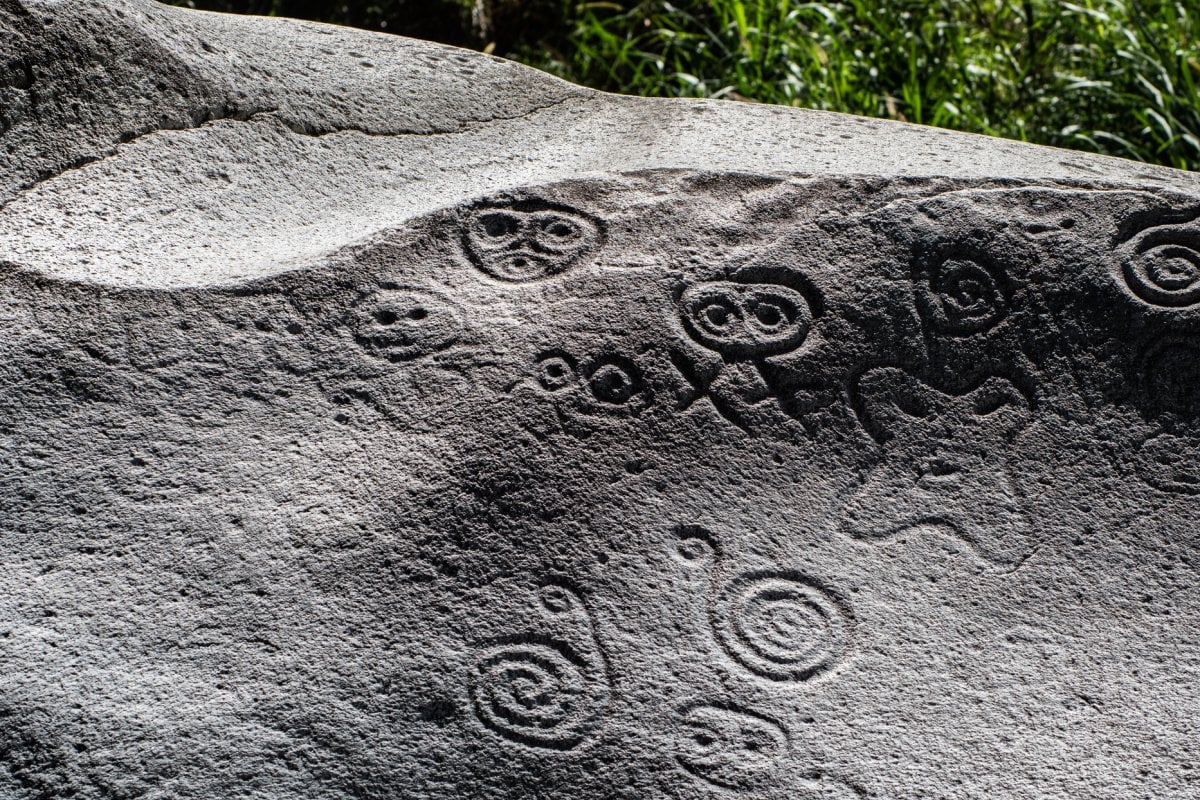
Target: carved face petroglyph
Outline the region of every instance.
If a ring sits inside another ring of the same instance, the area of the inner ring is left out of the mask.
[[[705,396],[723,417],[744,428],[754,408],[779,397],[764,368],[764,359],[783,356],[801,349],[809,335],[814,317],[811,301],[798,288],[777,282],[749,282],[718,280],[692,284],[681,291],[677,308],[680,320],[690,339],[708,351],[720,355],[723,366],[708,375],[695,358],[680,358],[676,365],[694,387],[695,395],[684,407]],[[794,271],[787,274],[798,281],[802,278]]]
[[[745,790],[755,788],[769,778],[787,752],[788,741],[784,730],[776,721],[745,709],[716,705],[702,704],[686,708],[681,715],[676,744],[676,759],[686,771],[707,782],[725,788]]]
[[[539,387],[550,395],[561,397],[570,410],[590,415],[624,416],[637,414],[651,402],[652,394],[648,389],[641,370],[633,359],[614,353],[605,353],[585,358],[582,363],[566,352],[549,351],[538,356],[535,365],[535,378]]]
[[[562,273],[601,244],[602,233],[599,223],[577,211],[541,203],[517,203],[505,205],[486,206],[474,209],[469,213],[464,238],[467,251],[476,265],[491,276],[508,282],[527,282]]]
[[[361,347],[373,354],[392,361],[407,361],[444,350],[459,340],[463,329],[462,317],[456,307],[446,299],[427,290],[399,287],[382,289],[368,296],[355,307],[352,322],[356,340]]]
[[[726,281],[716,281],[693,285],[685,290],[680,302],[681,316],[690,334],[700,344],[733,360],[777,355],[795,349],[806,339],[812,320],[808,301],[800,292],[785,286],[766,284],[743,284]]]

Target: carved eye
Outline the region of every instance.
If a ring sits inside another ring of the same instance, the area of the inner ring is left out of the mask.
[[[1134,464],[1142,480],[1162,491],[1180,494],[1195,495],[1200,494],[1200,439],[1189,436],[1178,436],[1164,432],[1144,442],[1135,458]]]
[[[389,307],[380,309],[375,312],[375,319],[378,324],[386,327],[395,325],[403,321],[419,322],[427,318],[429,314],[428,310],[422,306],[418,305],[398,311],[394,308]]]
[[[1187,307],[1200,303],[1200,232],[1189,228],[1151,229],[1143,234],[1134,253],[1127,258],[1124,268],[1124,278],[1130,290],[1138,297],[1149,304],[1173,308]]]
[[[758,325],[767,330],[775,330],[787,322],[787,317],[782,309],[778,305],[771,303],[762,303],[755,306],[752,310],[753,316]]]
[[[555,216],[541,221],[538,229],[552,240],[560,242],[567,242],[580,237],[581,231],[577,223],[562,217]]]
[[[758,350],[764,354],[773,354],[789,351],[799,346],[806,339],[811,322],[808,301],[799,293],[787,287],[764,285],[749,285],[746,289],[744,304],[747,310],[746,321],[748,331]]]
[[[538,361],[539,369],[538,381],[543,388],[549,391],[556,391],[568,387],[575,379],[575,369],[571,362],[564,356],[556,355],[548,355]]]
[[[740,321],[740,309],[728,301],[721,299],[700,308],[696,315],[696,321],[709,330],[719,334],[733,329],[736,323]]]
[[[534,216],[533,235],[537,245],[541,250],[552,253],[570,253],[587,246],[590,240],[588,231],[582,219],[576,219],[560,213],[544,213]]]
[[[684,320],[693,336],[702,345],[733,358],[759,357],[780,354],[794,349],[802,343],[808,334],[811,318],[808,302],[802,294],[788,287],[774,284],[741,284],[733,282],[718,281],[694,286],[685,291],[680,301]]]
[[[520,220],[512,214],[497,212],[482,215],[479,219],[478,227],[485,237],[492,239],[501,239],[510,238],[519,232],[521,225]]]
[[[589,385],[595,397],[602,402],[618,405],[628,402],[637,391],[633,376],[617,365],[612,363],[602,365],[594,371],[589,381]]]

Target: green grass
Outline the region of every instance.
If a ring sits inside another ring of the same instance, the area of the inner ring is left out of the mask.
[[[1098,152],[1188,169],[1200,168],[1200,0],[842,0],[808,3],[780,0],[638,1],[528,0],[168,0],[182,6],[309,17],[486,48],[597,88],[632,94],[722,98],[825,109],[907,121]]]
[[[673,3],[652,0],[638,3],[591,2],[563,5],[562,19],[570,34],[553,41],[533,42],[516,54],[524,60],[590,86],[641,95],[726,98],[850,112],[1106,153],[1183,168],[1200,169],[1200,3],[1162,0],[1025,0],[898,0],[801,3],[772,0],[721,0]]]

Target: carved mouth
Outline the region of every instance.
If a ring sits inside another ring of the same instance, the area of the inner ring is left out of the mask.
[[[355,338],[358,344],[372,354],[386,358],[392,361],[407,361],[444,348],[448,343],[432,346],[430,342],[416,341],[410,338],[396,335],[387,336],[360,336]]]
[[[525,280],[541,277],[556,271],[556,262],[542,254],[526,249],[508,252],[496,259],[497,270],[510,279]]]

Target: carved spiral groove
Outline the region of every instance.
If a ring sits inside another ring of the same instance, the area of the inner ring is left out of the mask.
[[[1007,313],[1007,303],[997,276],[989,267],[976,260],[964,258],[950,258],[941,262],[929,272],[928,285],[922,288],[919,299],[926,318],[939,331],[956,335],[969,335],[989,330],[1003,320]]]
[[[714,609],[714,627],[722,646],[730,656],[751,672],[770,679],[782,681],[805,681],[834,668],[844,656],[848,646],[849,620],[846,613],[832,596],[801,577],[784,574],[752,573],[736,578],[727,585],[718,597]]]
[[[1142,236],[1124,262],[1123,275],[1126,285],[1135,296],[1152,305],[1173,308],[1181,308],[1200,304],[1200,232],[1189,228],[1151,229]]]
[[[478,718],[484,725],[505,738],[532,746],[563,750],[571,749],[583,741],[593,721],[592,704],[589,700],[585,664],[569,648],[556,642],[514,642],[495,645],[480,655],[470,690],[471,698]]]

